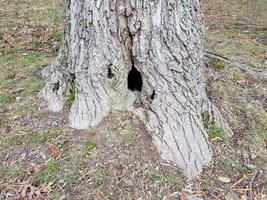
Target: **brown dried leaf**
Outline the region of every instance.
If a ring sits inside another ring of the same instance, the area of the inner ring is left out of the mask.
[[[59,148],[55,145],[52,143],[47,143],[48,147],[49,146],[51,153],[52,157],[54,160],[58,159],[59,155]]]
[[[180,200],[188,200],[187,195],[186,193],[181,193],[180,196]]]
[[[41,191],[44,193],[48,193],[52,192],[54,182],[50,182],[46,185],[42,185],[41,187]]]

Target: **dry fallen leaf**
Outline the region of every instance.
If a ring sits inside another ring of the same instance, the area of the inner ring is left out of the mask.
[[[180,196],[180,200],[188,200],[187,195],[186,193],[181,193]]]
[[[47,143],[48,147],[49,146],[51,153],[52,157],[54,160],[58,159],[59,155],[59,150],[57,146],[52,143]]]
[[[223,182],[224,183],[230,183],[231,181],[231,179],[227,177],[218,177],[219,181]]]
[[[46,185],[41,185],[41,191],[45,193],[51,193],[53,188],[52,185],[53,187],[54,182],[50,182]]]

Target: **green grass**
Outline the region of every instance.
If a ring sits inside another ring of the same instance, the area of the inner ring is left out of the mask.
[[[211,185],[211,181],[212,177],[205,175],[202,177],[201,176],[202,181],[200,185],[200,187],[204,190],[208,190],[209,189]]]
[[[80,176],[80,171],[84,169],[85,167],[85,166],[82,160],[83,158],[83,153],[82,149],[78,149],[78,150],[73,151],[67,159],[62,162],[61,163],[61,170],[63,177],[64,181],[68,183],[75,183]]]
[[[145,175],[147,178],[154,182],[165,182],[166,180],[165,176],[159,173],[159,171],[155,169],[151,168],[150,168],[146,170]]]
[[[24,95],[28,95],[39,92],[43,87],[44,85],[44,80],[34,77],[30,77],[26,79],[21,82],[21,86],[26,89],[23,92]]]
[[[55,31],[50,35],[49,40],[50,40],[54,42],[56,41],[59,42],[61,41],[63,37],[63,33],[60,31]]]
[[[96,144],[92,142],[88,141],[87,143],[86,141],[86,149],[89,153],[90,152],[94,149],[96,148]]]
[[[0,33],[5,31],[8,28],[14,24],[18,26],[23,25],[27,22],[31,25],[42,26],[45,28],[51,28],[51,26],[61,25],[60,24],[60,23],[62,19],[62,9],[59,9],[59,3],[61,2],[55,1],[51,1],[49,0],[44,3],[40,1],[37,1],[31,4],[31,6],[27,6],[27,4],[20,3],[12,4],[12,6],[9,6],[9,9],[3,9],[0,11],[0,15],[6,16],[5,17],[0,27]],[[2,8],[8,7],[7,6],[9,2],[3,2]]]
[[[50,34],[48,41],[48,44],[47,45],[51,48],[53,48],[55,44],[56,44],[58,43],[59,45],[63,38],[63,32],[61,31],[54,31],[54,32]]]
[[[129,140],[134,138],[134,134],[131,130],[122,128],[118,128],[116,132],[116,136],[118,139],[125,140]]]
[[[218,60],[214,59],[210,61],[209,64],[210,65],[212,65],[210,66],[216,70],[220,70],[224,69],[227,64],[228,63]]]
[[[77,88],[75,80],[74,80],[70,83],[70,87],[69,90],[66,95],[65,98],[66,101],[70,103],[73,103],[76,97],[77,92]]]
[[[30,134],[30,136],[29,140],[30,144],[35,145],[33,146],[38,146],[47,142],[52,142],[52,140],[58,136],[61,132],[62,128],[61,127],[57,127],[49,130],[44,130],[34,133]]]
[[[26,134],[18,134],[14,133],[9,135],[3,140],[1,145],[5,147],[6,148],[8,148],[10,146],[14,146],[21,145],[27,142],[28,138],[28,135]]]
[[[0,94],[0,105],[3,104],[11,103],[10,102],[12,98],[11,95],[3,92],[1,93]]]
[[[163,184],[166,183],[177,189],[181,188],[184,184],[184,181],[182,177],[178,176],[173,177],[164,175],[163,173],[158,170],[154,168],[148,168],[145,172],[145,177],[149,179],[151,181],[159,184]]]
[[[219,159],[219,164],[218,162],[219,169],[222,174],[222,175],[226,176],[224,175],[232,174],[234,172],[240,172],[244,170],[244,167],[243,167],[241,162],[235,157],[232,158],[232,157],[222,155]]]
[[[266,48],[262,45],[261,45],[256,41],[251,39],[249,36],[245,35],[236,35],[235,31],[232,32],[228,34],[232,35],[228,38],[222,33],[208,33],[207,37],[211,42],[207,44],[206,45],[205,47],[208,51],[237,60],[242,63],[244,63],[252,67],[253,68],[258,67],[262,67],[262,61],[266,55]],[[219,65],[220,69],[224,65]],[[231,42],[227,42],[228,39]]]
[[[33,71],[37,67],[40,62],[40,61],[45,60],[45,59],[50,57],[49,54],[48,54],[44,52],[29,52],[25,53],[21,52],[11,51],[14,49],[11,49],[2,56],[1,55],[0,62],[2,64],[1,68],[2,72],[3,70],[6,72],[10,71],[15,73],[22,72],[29,72]]]
[[[78,179],[80,177],[80,173],[84,168],[85,166],[82,160],[82,156],[83,152],[82,151],[78,149],[79,150],[76,149],[66,158],[62,160],[56,161],[50,161],[45,165],[43,169],[36,174],[34,179],[37,184],[41,184],[52,181],[57,181],[61,180],[68,185],[74,184]]]
[[[4,150],[8,150],[10,147],[15,148],[13,147],[18,146],[24,144],[28,144],[34,146],[32,147],[36,147],[46,143],[46,142],[50,142],[60,134],[62,129],[61,127],[56,127],[48,130],[44,130],[32,133],[28,132],[30,133],[24,132],[26,133],[16,133],[12,132],[0,141],[0,146],[1,152]]]
[[[207,128],[208,130],[208,134],[210,138],[213,138],[218,137],[224,140],[226,140],[228,138],[226,132],[215,123],[215,122],[212,121],[208,123],[208,127]]]
[[[100,170],[96,170],[94,171],[90,174],[90,178],[91,182],[95,185],[93,186],[99,186],[107,179],[109,178],[104,174],[104,172]]]
[[[9,106],[16,107],[16,105],[12,105],[10,104],[14,100],[16,96],[20,95],[26,97],[26,98],[30,96],[39,92],[44,85],[44,81],[34,76],[33,73],[41,64],[42,61],[51,59],[48,53],[33,52],[23,53],[18,51],[17,48],[13,48],[2,56],[0,56],[0,66],[1,72],[0,76],[0,106],[5,104],[9,104]],[[15,89],[18,88],[22,88],[22,91],[20,93],[10,94],[1,91],[2,90],[8,90]],[[16,76],[19,74],[24,74],[24,77],[18,79]]]
[[[49,196],[49,198],[50,196],[52,200],[60,200],[62,195],[61,195],[59,191],[52,191]]]
[[[20,178],[20,179],[24,177],[26,173],[25,169],[20,165],[18,164],[13,164],[8,166],[6,165],[1,165],[0,163],[0,178],[1,180],[5,180],[6,179],[11,180],[15,179]]]
[[[267,128],[259,127],[261,128],[256,129],[256,131],[260,136],[261,134],[261,138],[262,136],[263,140],[267,140]]]
[[[171,185],[177,189],[181,189],[183,187],[184,183],[184,181],[182,177],[177,176],[175,177],[169,177],[168,179],[168,183],[169,181]]]
[[[54,181],[57,179],[60,174],[60,167],[58,162],[53,161],[49,161],[44,168],[35,175],[34,179],[37,184],[45,183],[49,182]]]

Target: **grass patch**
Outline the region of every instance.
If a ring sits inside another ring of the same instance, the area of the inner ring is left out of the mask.
[[[225,156],[221,156],[219,159],[219,164],[218,162],[219,170],[224,174],[230,174],[234,172],[239,172],[243,170],[243,167],[239,160],[237,158],[233,158]]]
[[[24,168],[20,165],[18,164],[14,164],[12,165],[8,165],[10,166],[4,165],[0,165],[0,179],[3,180],[7,179],[11,180],[16,179],[22,179],[26,172]]]
[[[169,181],[171,185],[177,189],[181,189],[183,187],[184,183],[184,181],[182,177],[177,176],[177,177],[172,178],[168,178],[168,183]]]
[[[234,72],[233,75],[233,79],[237,81],[244,79],[243,78],[243,74],[240,72]]]
[[[61,196],[60,192],[56,191],[52,191],[49,196],[51,197],[51,199],[55,200],[59,200],[60,199],[62,195]]]
[[[4,80],[0,80],[0,88],[10,89],[11,88],[15,86],[16,85],[16,81],[5,77],[5,78],[2,79]],[[1,74],[0,76],[1,78]]]
[[[75,80],[73,80],[70,84],[70,88],[65,97],[65,100],[70,103],[73,103],[76,97],[77,92],[77,88]]]
[[[103,173],[104,172],[100,170],[96,170],[94,171],[90,174],[90,178],[91,182],[95,185],[93,186],[100,186],[108,177]]]
[[[42,184],[47,182],[54,181],[62,180],[68,185],[73,184],[77,181],[80,176],[80,171],[84,169],[84,164],[82,161],[82,151],[78,150],[76,150],[73,152],[65,159],[57,161],[49,161],[47,165],[40,171],[36,174],[35,178],[35,182],[38,184]]]
[[[259,135],[264,139],[262,140],[267,140],[267,129],[265,128],[261,128],[263,127],[259,128],[256,130]]]
[[[60,174],[60,170],[59,163],[58,163],[54,161],[49,161],[44,168],[35,175],[34,179],[37,184],[39,184],[54,181],[57,179]]]
[[[49,37],[48,41],[48,45],[49,47],[53,47],[55,43],[60,43],[62,40],[63,36],[63,32],[61,31],[54,31]]]
[[[148,168],[145,172],[145,177],[149,179],[149,180],[153,182],[162,184],[165,183],[169,184],[171,186],[176,188],[177,189],[182,188],[183,184],[184,186],[184,181],[182,177],[178,176],[173,177],[167,176],[166,176],[159,171],[153,168]]]
[[[207,127],[208,133],[208,135],[212,138],[218,137],[224,140],[226,140],[228,138],[226,132],[221,128],[213,121],[212,121],[210,122],[209,122]]]
[[[14,146],[21,145],[27,142],[28,138],[27,136],[29,135],[25,134],[15,134],[13,133],[12,135],[12,133],[6,137],[3,142],[2,145],[6,147],[7,149],[10,146]]]
[[[22,84],[21,84],[25,90],[23,93],[28,95],[38,92],[43,88],[44,84],[44,80],[40,79],[36,77],[30,77],[22,81]]]
[[[149,169],[145,172],[145,176],[149,179],[154,182],[159,182],[157,183],[161,182],[165,182],[166,180],[165,176],[159,173],[160,172],[155,169],[151,168]]]
[[[227,64],[228,63],[215,59],[214,59],[210,61],[209,64],[210,66],[216,70],[220,70],[224,69]]]
[[[118,128],[116,132],[116,137],[119,139],[125,140],[129,140],[134,138],[134,133],[130,130],[128,129]]]
[[[50,35],[49,40],[55,42],[60,42],[61,41],[63,37],[63,33],[60,31],[55,31]]]
[[[52,140],[60,134],[61,128],[58,127],[53,129],[48,130],[44,130],[34,133],[31,134],[29,140],[30,144],[35,145],[33,146],[37,146],[47,142],[52,142]]]
[[[3,65],[2,69],[6,71],[13,71],[14,73],[23,72],[30,72],[37,67],[40,62],[48,57],[48,54],[46,53],[37,52],[21,53],[7,52],[3,57],[1,61],[0,59],[0,63],[3,63]]]
[[[72,152],[70,156],[61,163],[61,171],[64,181],[69,184],[74,183],[75,183],[80,176],[80,171],[84,169],[85,167],[84,163],[82,161],[83,153],[81,150],[77,150],[73,152]]]
[[[200,185],[200,187],[204,190],[208,190],[210,188],[211,184],[211,177],[207,176],[203,176],[205,177],[202,177],[202,181]]]
[[[96,148],[96,144],[92,142],[88,141],[86,144],[86,148],[87,152],[91,152],[92,150]]]
[[[0,105],[3,104],[5,104],[10,103],[11,99],[12,99],[10,94],[4,93],[0,93]]]

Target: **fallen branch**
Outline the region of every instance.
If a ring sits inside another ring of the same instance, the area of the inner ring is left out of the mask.
[[[258,174],[258,172],[256,169],[253,173],[253,175],[249,183],[248,199],[248,200],[252,200],[252,189],[253,183],[255,179],[257,174]]]
[[[267,70],[251,69],[252,68],[244,64],[239,62],[223,56],[209,52],[205,52],[205,57],[209,59],[215,59],[226,62],[230,63],[236,67],[237,68],[247,73],[262,77],[263,78],[267,78]]]

